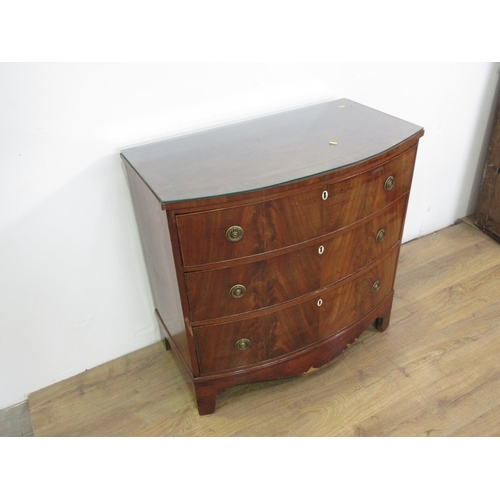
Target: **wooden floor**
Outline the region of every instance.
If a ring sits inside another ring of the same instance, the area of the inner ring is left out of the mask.
[[[214,415],[199,417],[190,385],[182,376],[171,354],[165,351],[161,342],[29,395],[32,424],[35,436],[500,436],[500,245],[466,222],[461,223],[406,244],[402,248],[395,288],[396,293],[390,327],[383,334],[370,327],[348,350],[323,368],[298,378],[243,386],[230,389],[218,397]]]

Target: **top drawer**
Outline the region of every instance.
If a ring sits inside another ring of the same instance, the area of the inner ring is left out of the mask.
[[[382,209],[410,190],[416,151],[416,146],[401,155],[382,166],[342,180],[280,198],[247,205],[182,215],[176,217],[184,267],[235,259],[274,250],[310,240],[345,227]]]

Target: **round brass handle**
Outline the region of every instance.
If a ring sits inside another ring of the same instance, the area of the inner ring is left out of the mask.
[[[244,230],[239,226],[231,226],[226,232],[226,239],[231,242],[236,242],[240,240],[241,240],[244,235]]]
[[[251,343],[249,339],[244,338],[239,340],[238,340],[235,345],[240,350],[245,350],[250,347]]]
[[[392,190],[395,184],[395,180],[393,176],[389,176],[386,180],[384,184],[384,189],[385,191],[389,191]]]
[[[230,295],[234,298],[239,298],[243,297],[246,291],[246,287],[245,286],[240,284],[235,284],[237,285],[232,286],[230,290]]]
[[[385,229],[380,229],[376,236],[376,242],[379,243],[383,241],[386,235],[386,233]]]
[[[372,292],[374,293],[379,291],[381,284],[380,280],[378,280],[374,282],[372,286]]]

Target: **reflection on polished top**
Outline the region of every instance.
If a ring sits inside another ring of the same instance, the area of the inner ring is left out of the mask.
[[[124,150],[121,154],[136,171],[160,201],[164,203],[227,195],[274,186],[315,175],[352,164],[383,153],[414,135],[422,132],[422,127],[378,111],[347,99],[340,99],[190,134]]]

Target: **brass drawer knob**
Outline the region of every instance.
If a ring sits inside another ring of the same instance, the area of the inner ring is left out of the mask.
[[[239,298],[243,297],[246,291],[246,287],[245,286],[240,284],[235,284],[237,285],[232,286],[230,290],[230,295],[234,298]]]
[[[389,176],[386,180],[384,184],[384,189],[385,191],[389,191],[392,190],[395,184],[395,180],[393,176]]]
[[[380,280],[378,280],[374,282],[372,286],[372,292],[374,293],[379,291],[381,285]]]
[[[376,242],[379,243],[383,241],[386,235],[386,233],[385,229],[380,229],[376,236]]]
[[[249,348],[251,344],[250,340],[244,338],[239,340],[236,343],[236,347],[240,350],[245,350]]]
[[[243,229],[239,226],[231,226],[226,232],[226,239],[231,242],[236,242],[240,240],[241,240],[244,235],[244,233]]]

